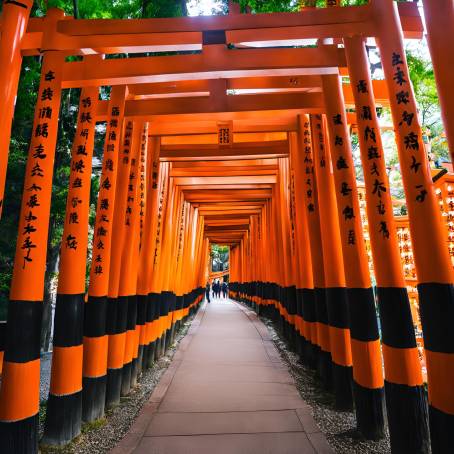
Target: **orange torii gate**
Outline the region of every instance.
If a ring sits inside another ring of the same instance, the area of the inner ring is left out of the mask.
[[[47,444],[65,444],[80,433],[81,422],[97,419],[134,386],[141,369],[149,367],[169,346],[181,321],[199,306],[206,281],[210,241],[230,245],[230,293],[277,319],[284,334],[308,365],[316,367],[324,384],[333,390],[338,408],[355,408],[359,432],[366,438],[377,439],[384,435],[383,398],[384,394],[393,452],[425,453],[429,450],[428,412],[433,453],[449,452],[454,421],[454,340],[450,322],[454,319],[453,274],[426,159],[402,39],[422,37],[422,25],[416,4],[374,0],[361,7],[337,7],[338,1],[326,2],[331,8],[307,8],[298,13],[240,14],[234,7],[228,16],[126,20],[75,20],[54,9],[44,18],[29,18],[30,1],[4,2],[1,24],[0,61],[2,65],[0,115],[5,126],[0,132],[0,211],[2,206],[10,128],[22,55],[43,55],[42,73],[27,167],[9,309],[0,403],[0,431],[6,452],[36,452],[39,399],[39,335],[53,166],[61,89],[83,87],[73,150],[56,311],[53,365],[44,439]],[[429,406],[425,396],[408,300],[400,265],[375,103],[391,107],[406,195],[417,275],[428,374]],[[347,124],[358,124],[381,325],[381,344],[363,241],[356,184]],[[452,21],[452,4],[442,19],[434,0],[425,0],[429,37],[446,125],[452,116],[449,90],[450,70],[442,60],[446,48],[437,26],[439,21]],[[88,290],[85,286],[89,188],[95,123],[107,121]],[[371,81],[364,42],[365,37],[376,38],[386,81]],[[101,54],[190,51],[195,53],[147,57],[102,59]],[[100,85],[112,86],[110,101],[97,100]],[[64,62],[67,54],[83,56],[80,61]],[[351,84],[341,84],[340,74],[349,76]],[[346,113],[344,105],[354,106],[356,114]]]

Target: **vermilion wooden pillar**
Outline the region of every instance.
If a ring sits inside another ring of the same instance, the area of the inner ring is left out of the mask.
[[[134,345],[131,375],[131,387],[137,386],[137,380],[142,371],[143,345],[140,341],[144,338],[145,330],[145,317],[139,319],[139,278],[143,255],[142,250],[145,228],[146,202],[148,183],[151,176],[149,169],[153,156],[149,156],[148,135],[148,123],[144,123],[141,136],[139,167],[138,178],[140,179],[137,194],[137,202],[139,207],[138,234],[138,247],[134,280],[135,316],[133,312],[132,317],[135,324],[133,338]],[[152,254],[148,254],[150,263]]]
[[[285,297],[285,285],[288,272],[284,255],[288,252],[287,242],[283,242],[288,238],[281,223],[281,193],[279,183],[273,186],[271,205],[271,217],[274,228],[274,232],[276,243],[286,247],[279,247],[276,251],[276,277],[274,281],[276,285],[275,289],[274,302],[277,320],[279,324],[280,331],[284,334],[284,323],[282,307],[282,302]],[[243,254],[244,260],[243,273],[246,284],[247,278],[248,266],[247,259],[249,251],[249,242],[245,241],[243,245]],[[247,287],[244,292],[247,293]]]
[[[159,144],[157,138],[151,137],[148,142],[146,178],[145,187],[145,213],[144,224],[141,241],[139,273],[138,272],[137,291],[138,297],[137,321],[138,325],[143,325],[140,332],[139,349],[139,360],[140,366],[144,371],[147,367],[150,348],[149,341],[147,335],[149,324],[153,323],[151,311],[148,318],[149,297],[151,282],[151,277],[153,262],[152,246],[153,244],[153,223],[156,215],[158,184],[159,156]]]
[[[296,247],[294,223],[292,210],[291,189],[289,167],[289,162],[288,158],[279,158],[279,187],[278,185],[279,202],[278,223],[281,229],[282,241],[282,250],[283,276],[281,294],[281,313],[283,318],[284,334],[291,346],[293,348],[294,328],[294,317],[296,313],[296,289],[294,277],[296,265]],[[256,259],[252,255],[251,260]]]
[[[433,454],[449,452],[452,448],[454,425],[454,394],[451,389],[454,378],[454,331],[451,324],[454,319],[454,274],[446,243],[446,231],[443,225],[439,208],[435,196],[430,172],[427,162],[413,89],[410,81],[403,42],[402,31],[396,5],[390,0],[372,0],[377,29],[380,33],[377,40],[390,97],[390,103],[398,148],[399,157],[409,216],[411,237],[418,281],[419,303],[424,339],[428,379],[429,405],[429,419],[432,450]]]
[[[345,38],[344,42],[357,115],[358,131],[365,183],[369,233],[373,257],[382,332],[382,347],[384,359],[386,400],[388,421],[393,452],[406,452],[423,453],[428,452],[429,442],[426,401],[409,300],[404,280],[401,259],[399,252],[389,184],[386,171],[386,166],[369,67],[364,41],[361,36]],[[408,413],[412,417],[402,418],[402,413]]]
[[[157,289],[157,271],[156,267],[159,261],[160,241],[160,233],[162,222],[162,213],[167,187],[167,164],[163,166],[159,163],[160,142],[158,138],[154,139],[150,139],[156,148],[154,155],[152,178],[151,183],[154,193],[154,201],[152,206],[151,217],[152,222],[150,236],[150,246],[146,249],[151,251],[151,261],[148,279],[148,291],[146,321],[146,336],[147,354],[144,353],[144,362],[147,368],[151,366],[155,358],[157,324],[159,304]],[[164,167],[164,175],[161,171],[161,167]]]
[[[123,302],[125,309],[120,309],[117,314],[117,325],[125,328],[121,334],[123,338],[123,359],[121,377],[121,395],[126,395],[130,392],[135,342],[135,328],[137,316],[137,300],[136,296],[140,233],[140,207],[139,202],[140,192],[140,156],[144,126],[143,122],[136,122],[135,126],[130,170],[127,188],[127,203],[123,220],[125,227],[125,239],[122,253],[119,292],[119,301]]]
[[[376,439],[381,438],[384,430],[383,411],[383,381],[378,328],[374,297],[371,283],[360,215],[355,173],[340,78],[336,75],[323,76],[322,82],[325,100],[329,135],[338,210],[338,216],[342,239],[341,245],[343,251],[352,340],[353,371],[355,407],[357,415],[358,428],[365,437]]]
[[[47,51],[44,57],[30,145],[26,168],[12,281],[11,285],[3,373],[0,394],[0,438],[2,442],[2,450],[6,453],[36,453],[37,448],[40,374],[40,341],[42,306],[46,260],[54,159],[57,135],[61,93],[62,66],[64,62],[64,55],[59,52]],[[61,16],[60,11],[52,10],[51,16],[56,18]]]
[[[112,227],[114,210],[120,138],[123,123],[126,86],[115,86],[112,90],[108,108],[106,136],[104,146],[104,152],[93,240],[92,257],[88,298],[84,308],[84,348],[83,371],[83,396],[82,417],[84,421],[92,421],[103,416],[105,406],[108,351],[108,339],[106,333],[106,311],[111,254],[112,242]]]
[[[164,355],[168,347],[170,338],[169,325],[169,320],[171,317],[172,307],[174,300],[174,293],[171,285],[171,281],[173,262],[173,250],[177,220],[181,200],[179,192],[176,187],[173,178],[170,178],[169,191],[166,214],[164,222],[163,243],[162,249],[160,277],[161,292],[160,335],[161,339],[160,344],[160,354]]]
[[[86,259],[87,255],[91,176],[95,129],[95,120],[99,91],[97,87],[82,89],[80,98],[78,122],[72,149],[71,167],[66,208],[66,215],[61,248],[57,296],[55,312],[55,325],[53,343],[52,371],[49,398],[47,403],[46,420],[43,443],[50,445],[59,445],[67,443],[80,434],[82,407],[83,322],[83,314],[85,291]]]
[[[178,290],[179,284],[178,274],[178,269],[182,261],[183,238],[184,232],[187,227],[187,219],[189,208],[188,204],[184,200],[184,196],[178,187],[179,202],[176,208],[175,217],[175,221],[171,245],[171,265],[169,268],[170,273],[168,276],[168,287],[171,293],[169,311],[167,322],[167,340],[166,349],[173,343],[175,331],[174,324],[176,321],[176,306],[181,304],[181,297]]]
[[[341,237],[337,215],[338,210],[336,200],[335,189],[328,143],[324,140],[322,144],[323,148],[319,146],[314,149],[314,168],[317,180],[318,195],[325,280],[327,312],[329,325],[333,381],[336,404],[339,408],[352,409],[352,359],[350,342],[349,315],[341,241]],[[313,117],[312,126],[313,134],[324,134],[324,127],[322,117]]]
[[[323,255],[320,220],[320,209],[318,199],[317,179],[314,169],[314,149],[320,150],[324,143],[324,136],[321,130],[313,131],[308,136],[304,131],[311,131],[311,119],[300,117],[299,122],[299,131],[300,153],[304,158],[304,170],[305,180],[303,190],[303,197],[307,213],[309,234],[309,241],[312,263],[312,272],[314,281],[315,311],[312,315],[315,322],[311,327],[311,336],[316,342],[312,345],[317,345],[319,349],[315,349],[315,364],[322,379],[326,384],[331,378],[331,357],[329,328],[327,314],[325,289],[326,285],[323,259]],[[306,315],[310,310],[310,306],[304,309]]]
[[[141,132],[139,158],[139,166],[137,174],[138,182],[138,186],[136,198],[136,203],[138,211],[137,230],[137,246],[132,257],[132,268],[131,277],[133,281],[132,285],[133,297],[133,310],[128,315],[128,329],[132,338],[133,345],[131,375],[131,387],[136,387],[138,377],[141,370],[141,360],[139,368],[139,355],[140,333],[142,329],[138,322],[138,293],[137,289],[139,272],[141,263],[140,261],[144,229],[144,224],[146,204],[146,192],[148,187],[146,184],[148,172],[148,123],[144,123]]]
[[[299,351],[302,360],[309,364],[313,362],[312,358],[307,358],[313,356],[312,347],[316,342],[312,335],[314,331],[313,326],[316,320],[315,315],[314,283],[312,269],[312,260],[310,246],[310,241],[307,210],[303,194],[306,180],[304,161],[307,161],[298,144],[298,138],[297,133],[290,134],[290,154],[293,171],[293,184],[295,188],[295,208],[296,226],[297,234],[296,239],[298,247],[298,277],[297,294],[298,298],[297,302],[298,326],[301,339],[301,347]],[[299,118],[300,122],[299,124],[303,126],[299,133],[303,136],[303,141],[304,145],[310,146],[310,138],[309,117],[305,115]]]
[[[0,38],[0,66],[2,70],[0,73],[0,123],[2,126],[0,129],[0,219],[2,215],[4,192],[10,142],[11,130],[15,102],[21,67],[22,60],[21,51],[21,44],[25,34],[28,21],[33,2],[32,0],[21,0],[19,1],[4,1],[2,11],[2,28]]]
[[[183,307],[184,297],[184,289],[186,286],[185,278],[189,278],[189,273],[185,273],[185,266],[188,259],[187,256],[187,250],[189,246],[189,236],[192,231],[193,226],[194,208],[188,203],[184,201],[184,216],[180,223],[179,228],[177,243],[175,282],[176,305],[173,317],[173,321],[171,333],[172,342],[173,342],[177,328],[177,324],[180,319],[181,311]]]
[[[150,324],[150,341],[154,346],[152,350],[154,354],[153,359],[159,358],[161,354],[162,328],[164,315],[161,315],[162,309],[161,299],[162,267],[162,250],[164,222],[166,216],[168,200],[170,192],[169,163],[160,163],[160,180],[158,189],[159,193],[159,202],[157,208],[156,224],[153,229],[153,269],[151,283],[151,289],[149,302],[150,304],[150,310],[153,314],[153,324]]]
[[[107,369],[106,402],[107,407],[118,405],[120,401],[125,345],[128,304],[127,296],[120,295],[119,290],[121,283],[125,278],[124,273],[125,262],[123,258],[125,247],[132,246],[126,234],[131,234],[125,221],[127,216],[128,198],[135,189],[134,185],[129,185],[130,173],[137,160],[139,147],[137,133],[137,125],[133,125],[133,121],[125,121],[125,126],[122,138],[122,147],[119,152],[114,211],[112,227],[112,245],[109,278],[109,286],[106,321],[106,331],[108,335],[108,362]]]
[[[454,41],[454,4],[452,0],[423,0],[424,13],[427,32],[427,38],[437,86],[443,121],[451,157],[454,162],[454,97],[452,91],[452,83],[454,79],[454,54],[452,51],[452,44]]]

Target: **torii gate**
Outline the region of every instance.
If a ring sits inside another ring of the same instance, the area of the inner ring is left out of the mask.
[[[399,256],[375,103],[390,104],[408,207],[418,279],[428,376],[429,412],[432,452],[449,452],[454,418],[454,360],[452,271],[428,168],[403,46],[403,37],[421,38],[422,26],[416,4],[377,0],[360,7],[315,8],[293,13],[182,18],[127,20],[75,20],[51,9],[46,17],[28,19],[31,0],[4,1],[1,26],[0,61],[2,65],[0,111],[3,127],[0,133],[0,201],[3,193],[11,121],[22,56],[43,54],[42,74],[26,173],[11,296],[0,400],[0,431],[6,452],[36,452],[39,399],[39,337],[52,176],[61,88],[83,87],[72,160],[67,209],[62,248],[55,326],[53,366],[44,442],[63,445],[79,434],[81,422],[102,417],[105,405],[115,405],[136,381],[140,367],[146,367],[168,346],[178,322],[198,307],[202,297],[210,240],[231,244],[231,293],[275,314],[307,363],[317,367],[324,384],[332,386],[338,408],[351,409],[354,400],[359,432],[367,438],[382,438],[384,427],[382,403],[384,393],[393,452],[428,452],[427,408],[410,312]],[[366,188],[367,207],[382,332],[380,345],[373,294],[367,264],[347,124],[357,123]],[[95,122],[108,121],[94,238],[88,299],[84,303],[89,191]],[[450,125],[450,70],[443,62],[449,41],[439,34],[439,8],[435,0],[424,0],[431,48],[446,125]],[[374,37],[381,53],[385,82],[371,81],[364,40]],[[147,57],[102,59],[101,54],[185,51],[196,53]],[[113,86],[110,101],[98,101],[99,85]],[[452,5],[446,7],[447,34],[454,28]],[[345,114],[345,102],[355,106],[356,115]],[[65,62],[65,55],[82,55],[81,61]],[[349,75],[351,85],[341,84],[339,75]]]

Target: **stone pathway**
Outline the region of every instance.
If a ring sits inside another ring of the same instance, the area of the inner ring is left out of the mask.
[[[294,383],[271,340],[267,329],[255,314],[232,300],[217,299],[201,308],[188,333],[181,343],[171,364],[127,435],[112,452],[116,454],[135,453],[164,454],[293,454],[332,453],[325,438],[316,425],[307,406],[298,393]]]

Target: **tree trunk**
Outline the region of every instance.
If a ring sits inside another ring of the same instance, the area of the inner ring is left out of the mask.
[[[52,240],[55,224],[53,217],[51,216],[48,239],[48,252],[46,262],[46,268],[44,288],[43,311],[41,329],[41,352],[48,352],[51,343],[51,339],[53,320],[52,304],[54,300],[54,296],[55,292],[53,290],[54,276],[57,270],[57,266],[59,255],[59,246],[52,246]]]
[[[181,0],[181,8],[182,16],[188,16],[187,4],[187,0]]]
[[[78,19],[79,17],[79,9],[78,0],[73,0],[73,14],[75,19]]]
[[[142,18],[146,18],[147,12],[147,8],[150,2],[150,0],[142,0],[142,9],[141,14]]]

